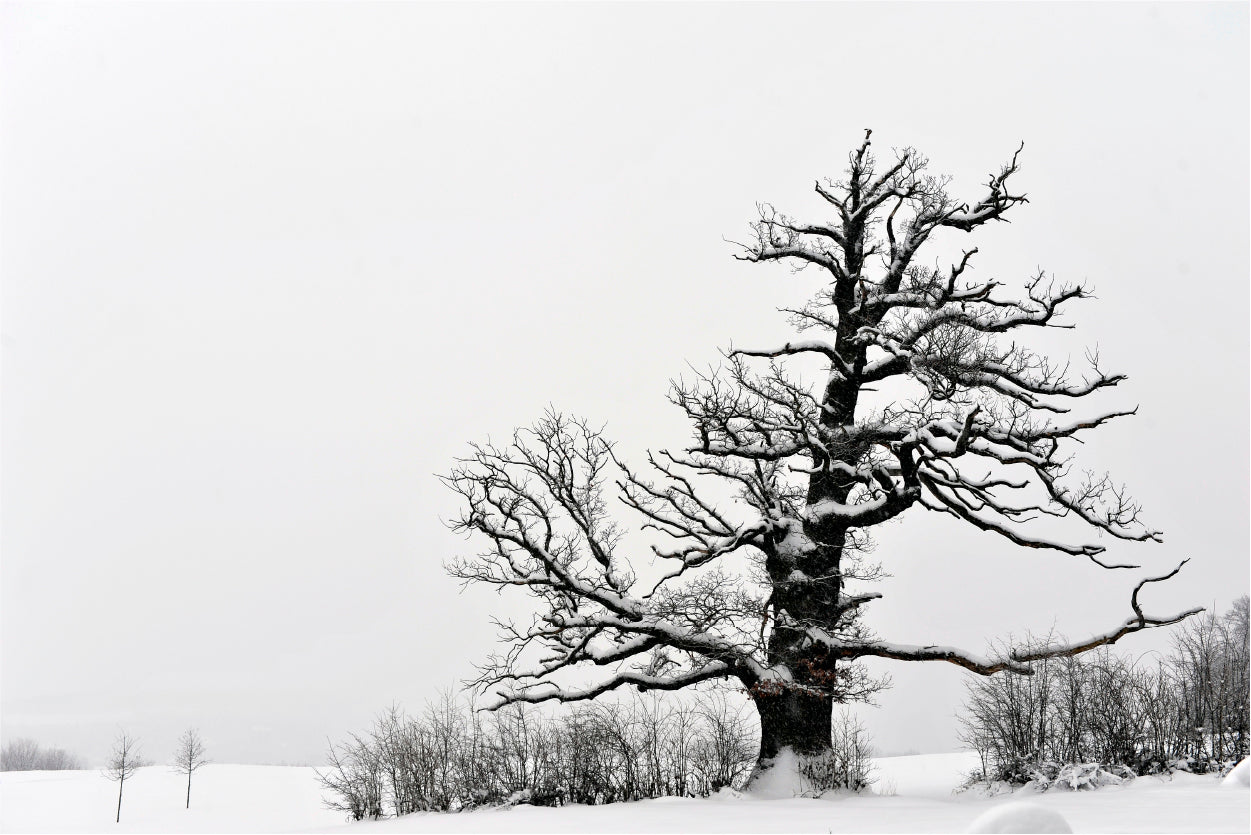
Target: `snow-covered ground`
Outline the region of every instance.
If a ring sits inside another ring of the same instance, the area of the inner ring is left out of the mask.
[[[728,793],[709,799],[665,799],[596,807],[535,808],[525,807],[460,814],[421,814],[375,822],[347,823],[341,814],[323,809],[320,789],[311,768],[214,764],[204,767],[194,778],[191,810],[183,809],[185,782],[163,767],[147,767],[127,782],[120,826],[114,823],[117,786],[93,771],[0,773],[0,832],[357,832],[363,834],[398,832],[965,832],[979,817],[1004,804],[1021,801],[1060,813],[1074,832],[1247,832],[1251,827],[1247,787],[1239,782],[1181,774],[1169,779],[1142,777],[1125,786],[1078,793],[1021,793],[989,799],[952,795],[952,789],[976,760],[972,755],[959,753],[877,759],[878,795],[819,799],[760,799]]]

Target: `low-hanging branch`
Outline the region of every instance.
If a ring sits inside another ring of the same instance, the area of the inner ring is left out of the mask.
[[[1170,572],[1162,576],[1144,579],[1136,585],[1131,595],[1131,606],[1135,614],[1117,628],[1081,639],[1026,649],[1011,649],[1006,653],[991,658],[950,646],[928,645],[922,646],[894,644],[882,642],[859,643],[842,641],[828,636],[817,628],[809,634],[813,642],[831,650],[834,656],[849,659],[869,656],[909,661],[937,660],[951,663],[981,675],[990,675],[1005,670],[1024,675],[1033,675],[1032,662],[1077,655],[1101,646],[1114,644],[1124,636],[1150,628],[1175,624],[1204,611],[1204,607],[1194,607],[1171,616],[1149,617],[1143,613],[1137,599],[1138,593],[1146,583],[1166,580],[1176,575],[1188,558]]]

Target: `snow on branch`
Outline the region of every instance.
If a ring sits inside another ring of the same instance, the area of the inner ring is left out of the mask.
[[[597,685],[586,687],[562,687],[550,681],[527,684],[510,691],[500,693],[498,701],[488,709],[495,709],[516,703],[541,703],[546,701],[571,702],[591,700],[605,693],[626,685],[632,685],[641,690],[673,691],[706,681],[723,678],[732,673],[732,666],[722,661],[711,661],[680,675],[665,677],[630,671],[622,672]]]
[[[840,356],[834,345],[822,340],[791,341],[779,348],[771,350],[758,350],[736,349],[729,351],[730,356],[741,356],[774,358],[782,356],[806,353],[819,353],[829,359],[836,369],[845,376],[851,376],[854,372],[851,365]]]
[[[674,456],[648,457],[659,482],[645,480],[620,461],[598,431],[583,422],[553,413],[530,429],[517,431],[508,447],[479,444],[444,481],[462,496],[466,509],[453,527],[483,536],[491,546],[475,558],[452,561],[447,570],[464,581],[525,588],[544,605],[529,628],[497,622],[511,651],[485,663],[475,684],[495,689],[505,702],[589,698],[625,683],[658,689],[672,689],[733,672],[741,678],[766,676],[754,630],[760,619],[761,601],[734,576],[706,570],[691,577],[683,576],[741,548],[760,546],[769,523],[735,524],[698,493],[687,463]],[[609,513],[608,490],[615,486],[619,501],[641,515],[643,524],[680,541],[679,548],[655,553],[678,561],[679,568],[645,585],[619,551],[622,531]],[[578,666],[609,669],[609,674],[594,687],[569,689],[552,677]]]
[[[1007,188],[1007,180],[1019,170],[1018,158],[1024,147],[1023,142],[1014,154],[1010,162],[1002,168],[998,175],[991,178],[988,184],[988,193],[977,203],[971,207],[966,204],[959,209],[946,214],[941,221],[942,225],[969,231],[991,220],[1003,220],[1004,213],[1014,206],[1028,201],[1025,195],[1012,195]]]
[[[988,656],[950,646],[936,645],[913,645],[876,641],[857,643],[833,637],[819,629],[808,629],[808,636],[812,642],[829,649],[835,656],[844,658],[879,657],[905,661],[946,661],[981,675],[990,675],[1004,670],[1024,675],[1033,675],[1030,663],[1047,659],[1074,656],[1098,647],[1115,643],[1127,635],[1147,629],[1176,624],[1205,610],[1200,606],[1173,615],[1158,617],[1145,615],[1138,602],[1138,593],[1146,583],[1165,581],[1174,576],[1188,560],[1184,560],[1174,570],[1162,576],[1145,578],[1136,585],[1131,595],[1131,606],[1135,614],[1118,627],[1080,640],[1048,644],[1042,647],[1011,649],[1004,654]]]

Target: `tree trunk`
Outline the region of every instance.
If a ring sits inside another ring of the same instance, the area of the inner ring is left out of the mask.
[[[122,804],[122,795],[124,787],[124,776],[119,782],[119,796],[115,823],[120,823],[120,812]]]
[[[186,806],[185,808],[189,809],[189,805],[191,789],[191,771],[188,771],[188,778],[186,798]]]
[[[832,705],[829,698],[794,690],[783,690],[778,693],[762,693],[752,694],[760,718],[761,732],[759,761],[771,760],[784,748],[790,747],[796,754],[810,756],[823,754],[831,750],[831,737]]]

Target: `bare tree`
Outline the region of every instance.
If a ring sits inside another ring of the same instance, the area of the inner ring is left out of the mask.
[[[117,812],[115,822],[120,822],[120,815],[125,781],[134,775],[138,768],[145,764],[141,758],[136,739],[123,730],[117,736],[104,774],[107,778],[119,783],[119,790]]]
[[[181,774],[185,774],[187,778],[186,808],[189,809],[191,790],[191,779],[194,772],[210,761],[205,756],[205,747],[197,729],[188,729],[179,739],[173,763],[174,770]]]
[[[1030,661],[1076,655],[1141,630],[1179,622],[1202,609],[1149,617],[1138,604],[1141,588],[1176,573],[1142,579],[1132,589],[1129,618],[1089,638],[985,655],[952,646],[881,641],[860,620],[865,605],[882,596],[861,586],[881,573],[867,558],[874,528],[916,509],[942,514],[1020,546],[1083,558],[1108,570],[1138,568],[1108,560],[1093,534],[1132,542],[1161,541],[1161,534],[1141,522],[1138,505],[1107,474],[1073,478],[1068,450],[1092,430],[1135,412],[1133,408],[1074,415],[1072,405],[1125,379],[1103,371],[1093,351],[1084,372],[1025,348],[1019,334],[1065,326],[1060,315],[1089,291],[1036,273],[1014,297],[997,281],[970,278],[974,247],[945,270],[918,261],[922,248],[945,233],[976,231],[1027,201],[1011,187],[1020,151],[988,181],[983,196],[967,202],[948,193],[948,178],[930,175],[923,155],[904,148],[885,166],[874,159],[867,133],[841,181],[818,181],[815,193],[833,220],[808,224],[763,204],[739,259],[818,269],[824,283],[807,305],[787,310],[797,327],[818,333],[771,349],[728,351],[724,367],[674,385],[671,399],[693,422],[693,441],[683,450],[650,453],[642,470],[628,465],[594,426],[553,413],[504,444],[477,444],[445,480],[464,501],[457,527],[487,541],[481,554],[450,563],[450,573],[467,581],[527,590],[538,603],[532,624],[500,623],[508,650],[485,663],[475,683],[497,693],[499,703],[587,700],[626,684],[645,690],[672,690],[715,679],[737,680],[751,694],[761,720],[760,762],[767,765],[783,748],[819,758],[830,750],[832,703],[866,700],[883,685],[855,662],[864,658],[948,662],[986,676],[1002,671],[1031,675]],[[649,571],[623,519],[659,538],[649,554],[663,570]],[[800,354],[824,364],[823,381],[811,386],[786,364]],[[592,684],[574,684],[573,668],[603,671]],[[609,510],[614,497],[625,506],[622,518]]]

